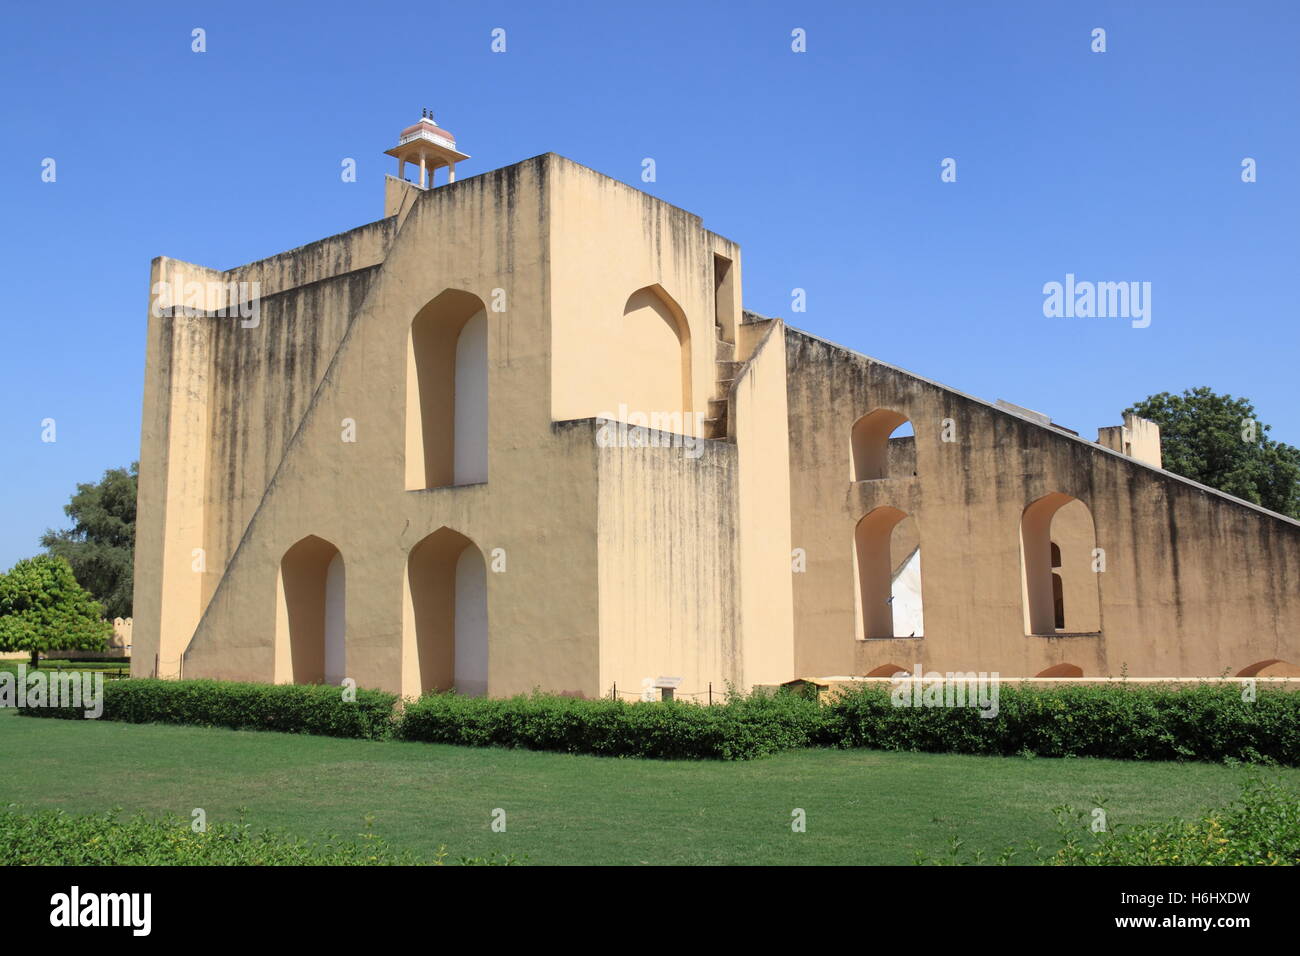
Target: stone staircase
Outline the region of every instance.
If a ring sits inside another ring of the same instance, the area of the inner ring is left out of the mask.
[[[732,388],[748,361],[735,361],[736,345],[721,338],[721,329],[715,327],[715,394],[708,399],[708,414],[704,421],[704,438],[724,440],[734,437],[733,419],[734,414],[730,397]],[[775,320],[747,311],[742,314],[742,325],[747,331],[761,335],[762,330]]]

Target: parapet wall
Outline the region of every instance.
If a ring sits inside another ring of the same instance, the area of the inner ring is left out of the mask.
[[[1204,677],[1234,674],[1266,660],[1300,660],[1300,524],[1078,438],[793,329],[787,335],[794,546],[808,549],[808,572],[795,575],[796,673],[868,674],[880,666],[923,664],[927,670],[996,671],[1027,678],[1053,666],[1077,665],[1085,676]],[[1057,491],[1085,504],[1105,568],[1077,583],[1095,593],[1101,625],[1093,631],[1027,637],[1020,523],[1028,505]],[[925,630],[923,639],[855,640],[854,527],[860,518],[885,505],[916,518],[921,543]],[[916,475],[852,482],[850,476],[851,435],[856,420],[879,408],[897,410],[914,425]]]

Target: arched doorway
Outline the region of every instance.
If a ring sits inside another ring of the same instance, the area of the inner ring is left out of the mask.
[[[346,647],[346,573],[341,553],[332,543],[310,534],[287,550],[281,560],[277,585],[277,616],[275,646],[274,678],[277,683],[340,683],[347,674]]]
[[[915,521],[903,511],[888,505],[874,509],[857,523],[854,535],[854,563],[858,584],[856,596],[856,636],[860,639],[904,637],[921,637],[924,633],[920,536]]]
[[[447,289],[422,308],[412,321],[408,337],[405,439],[406,459],[406,489],[414,490],[487,481],[488,378],[487,351],[487,312],[480,298],[463,290]]]
[[[1020,523],[1022,586],[1025,631],[1027,635],[1054,635],[1058,633],[1095,633],[1100,631],[1100,592],[1097,567],[1095,531],[1091,514],[1085,502],[1064,493],[1052,492],[1037,499],[1024,509]]]
[[[441,528],[418,543],[409,553],[405,585],[404,638],[404,673],[410,676],[404,683],[420,693],[451,690],[470,695],[484,695],[488,692],[489,654],[486,566],[481,551],[470,539],[448,528]]]

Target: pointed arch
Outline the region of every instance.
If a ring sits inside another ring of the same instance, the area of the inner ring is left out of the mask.
[[[289,548],[280,561],[277,584],[277,611],[274,662],[274,680],[278,683],[340,683],[347,673],[346,624],[346,572],[341,552],[332,543],[314,535],[308,535]]]
[[[856,638],[863,639],[923,636],[923,603],[920,536],[915,521],[906,513],[889,505],[873,509],[857,523],[854,533],[854,564],[856,575]]]
[[[476,295],[459,289],[446,289],[427,304],[414,316],[408,333],[405,435],[405,463],[406,489],[415,490],[487,481],[488,379],[486,306]]]
[[[409,551],[404,585],[403,656],[404,684],[416,693],[453,690],[470,695],[485,695],[488,690],[489,644],[486,567],[481,550],[468,537],[444,526],[423,539]]]
[[[851,445],[850,480],[855,482],[875,479],[913,476],[916,472],[915,463],[915,439],[913,435],[893,435],[910,422],[908,416],[894,409],[878,408],[856,419],[851,430]]]
[[[1096,536],[1091,512],[1083,501],[1061,492],[1051,492],[1030,503],[1023,511],[1020,524],[1022,591],[1025,633],[1029,635],[1053,635],[1059,633],[1094,633],[1100,631],[1100,585],[1097,572],[1093,570]]]
[[[631,412],[651,415],[680,413],[684,418],[692,409],[692,376],[691,333],[688,320],[679,303],[660,285],[655,283],[634,291],[626,301],[622,314],[621,346],[634,361],[629,367],[618,401],[626,404]]]

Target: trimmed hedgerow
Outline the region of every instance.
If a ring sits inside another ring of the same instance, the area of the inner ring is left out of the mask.
[[[887,686],[864,686],[824,704],[792,693],[735,695],[715,707],[683,702],[628,703],[614,700],[587,700],[538,694],[499,700],[434,693],[408,703],[395,715],[396,695],[360,689],[349,703],[337,687],[134,679],[106,684],[103,719],[232,727],[375,739],[393,736],[405,740],[646,758],[744,760],[810,746],[993,755],[1083,756],[1143,760],[1229,760],[1300,765],[1300,693],[1264,689],[1248,701],[1237,685],[1202,684],[1180,688],[1145,685],[1085,685],[1045,688],[1008,684],[1000,686],[995,717],[983,717],[976,707],[896,706]],[[20,712],[37,716],[82,717],[81,710],[28,709]]]
[[[500,746],[609,756],[678,759],[750,759],[822,743],[823,715],[817,704],[791,695],[734,697],[725,704],[712,707],[682,702],[630,703],[612,700],[585,700],[539,694],[503,699],[468,697],[452,694],[433,694],[407,704],[396,728],[400,739],[479,746]]]
[[[262,730],[369,739],[389,737],[397,695],[371,690],[357,690],[355,702],[343,700],[343,689],[336,686],[244,683],[209,680],[168,680],[141,678],[104,683],[103,714],[99,719],[132,723],[166,723]],[[24,708],[19,713],[31,716],[83,718],[84,708]]]
[[[995,755],[1083,756],[1146,760],[1226,760],[1300,764],[1300,694],[1266,690],[1246,701],[1237,686],[1204,684],[1180,689],[1144,686],[1075,686],[1044,689],[1012,685],[1000,687],[997,716],[984,718],[975,707],[896,707],[887,687],[865,687],[823,705],[792,694],[740,696],[714,708],[678,702],[651,704],[577,700],[539,695],[498,700],[437,694],[409,704],[398,722],[397,735],[402,739],[484,746],[502,746],[619,756],[713,759],[749,759],[800,747],[832,747]]]
[[[1300,764],[1300,693],[1261,690],[1253,700],[1244,700],[1240,686],[1207,684],[1180,688],[1125,685],[1085,685],[1048,688],[1008,685],[1000,687],[997,716],[988,718],[972,707],[894,707],[887,690],[872,688],[850,693],[827,707],[837,724],[830,734],[835,745],[876,749],[998,755],[1029,754],[1052,757],[1081,756],[1145,760],[1226,760]]]

